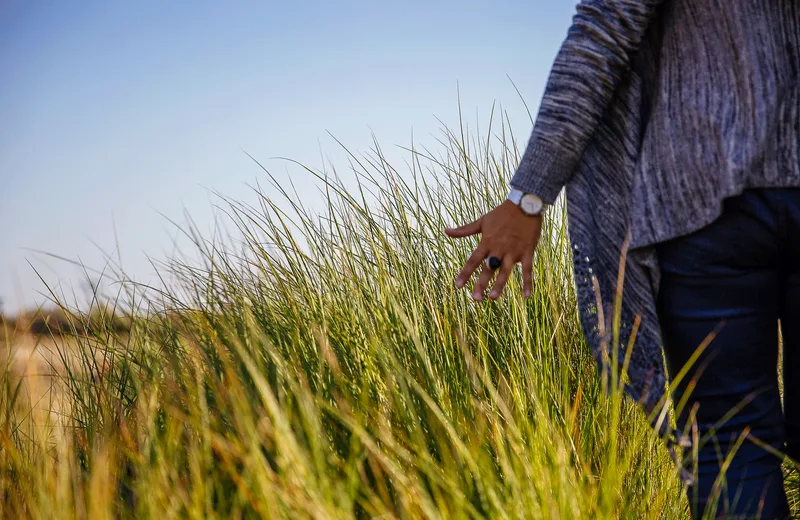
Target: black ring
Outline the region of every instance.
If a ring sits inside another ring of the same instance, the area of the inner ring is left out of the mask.
[[[502,260],[499,258],[495,256],[491,256],[487,258],[485,263],[488,268],[493,271],[499,268],[502,264]]]

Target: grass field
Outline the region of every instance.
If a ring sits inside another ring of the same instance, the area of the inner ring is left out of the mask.
[[[586,518],[685,518],[687,505],[670,458],[635,407],[615,393],[605,396],[579,329],[562,208],[555,208],[536,258],[533,296],[523,300],[517,275],[502,301],[475,303],[453,287],[453,278],[474,243],[452,243],[441,232],[446,225],[469,221],[499,200],[517,160],[517,148],[501,124],[487,138],[446,132],[439,150],[410,152],[402,171],[386,163],[380,149],[351,161],[360,183],[348,189],[333,175],[317,175],[329,206],[320,216],[306,210],[289,186],[272,186],[286,197],[280,205],[262,193],[253,207],[229,200],[222,205],[230,233],[205,238],[189,229],[203,263],[172,260],[162,273],[174,282],[167,291],[127,285],[117,301],[120,309],[134,309],[129,331],[100,318],[81,327],[77,316],[60,340],[5,333],[6,367],[0,390],[0,517],[57,518]],[[29,384],[21,376],[33,366],[47,367],[47,380]]]

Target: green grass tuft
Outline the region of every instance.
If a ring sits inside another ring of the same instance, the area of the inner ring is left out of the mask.
[[[336,175],[308,171],[322,188],[328,206],[321,216],[306,210],[290,186],[274,185],[280,201],[258,189],[254,206],[227,199],[221,206],[231,232],[209,240],[189,228],[202,263],[174,260],[161,270],[165,279],[177,281],[161,292],[131,285],[118,308],[132,309],[124,332],[89,319],[62,347],[63,370],[54,391],[63,393],[68,404],[42,424],[26,414],[19,382],[7,367],[0,392],[0,516],[39,518],[571,518],[685,518],[686,502],[669,456],[634,405],[604,394],[579,328],[563,206],[554,208],[536,257],[534,294],[527,302],[521,296],[518,272],[501,301],[476,304],[451,282],[475,242],[450,242],[441,232],[446,225],[470,221],[501,199],[519,154],[504,123],[483,138],[446,131],[438,151],[410,150],[402,174],[387,162],[378,145],[367,156],[350,155],[358,182],[348,190]]]

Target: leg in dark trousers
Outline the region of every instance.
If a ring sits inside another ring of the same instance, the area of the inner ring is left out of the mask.
[[[693,410],[700,440],[696,483],[688,490],[694,518],[702,518],[707,506],[716,504],[716,518],[789,518],[789,511],[782,478],[781,459],[763,445],[784,453],[788,430],[789,446],[797,450],[800,391],[800,293],[797,247],[800,242],[800,190],[747,190],[744,194],[726,201],[722,217],[702,230],[658,245],[661,274],[658,302],[658,311],[670,373],[673,377],[681,370],[701,343],[716,330],[714,338],[674,392],[676,405],[688,398],[678,415],[678,427],[684,429],[690,424]],[[782,409],[777,375],[779,317],[783,323],[788,426]],[[722,467],[727,467],[724,478],[719,478]]]
[[[788,193],[784,195],[787,200],[786,205],[787,252],[783,265],[783,280],[781,310],[780,315],[783,340],[784,381],[784,407],[786,422],[787,445],[786,454],[796,462],[800,463],[800,194],[800,190],[783,190]]]

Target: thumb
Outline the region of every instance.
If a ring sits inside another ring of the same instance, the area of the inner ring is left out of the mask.
[[[481,232],[483,217],[480,218],[470,223],[460,227],[454,228],[446,228],[445,232],[449,237],[454,238],[461,238],[474,235]]]

